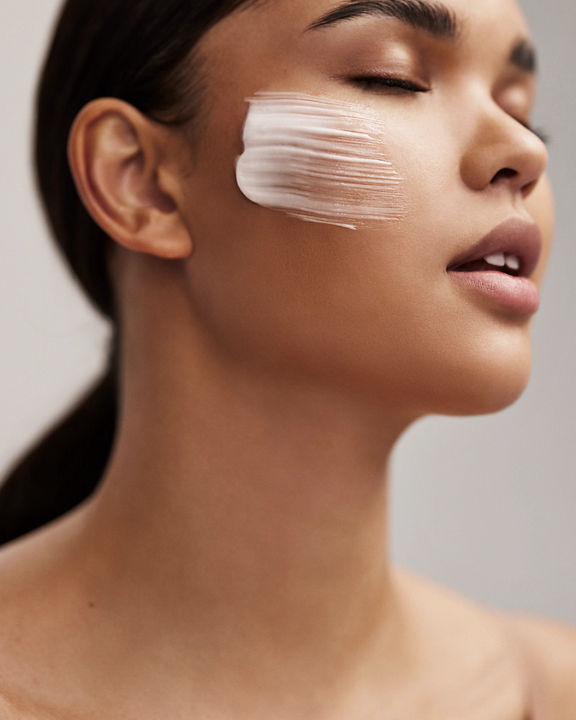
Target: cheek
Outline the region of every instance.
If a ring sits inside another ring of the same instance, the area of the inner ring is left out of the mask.
[[[261,93],[250,100],[250,108],[243,132],[244,151],[237,163],[236,177],[238,186],[245,197],[260,206],[311,222],[325,223],[352,229],[369,227],[375,223],[399,219],[405,215],[407,206],[402,179],[387,154],[384,129],[379,121],[352,105],[335,100],[296,93]]]

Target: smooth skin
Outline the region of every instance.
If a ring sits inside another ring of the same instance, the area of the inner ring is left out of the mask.
[[[466,27],[457,41],[436,38],[389,18],[363,18],[307,33],[305,29],[334,6],[333,0],[268,0],[220,21],[201,41],[207,78],[203,116],[194,126],[176,129],[154,123],[120,100],[100,99],[83,108],[71,132],[69,154],[78,188],[89,211],[112,239],[111,261],[122,317],[121,419],[119,437],[102,485],[90,500],[60,520],[6,547],[0,554],[0,689],[2,718],[226,720],[516,720],[572,720],[576,715],[576,631],[549,621],[494,613],[391,564],[388,539],[388,464],[395,442],[412,422],[428,413],[477,414],[505,408],[523,392],[530,372],[530,318],[516,316],[453,283],[445,270],[452,259],[510,216],[538,222],[546,245],[534,279],[541,281],[554,229],[545,145],[524,125],[530,118],[535,80],[508,63],[511,47],[529,33],[515,0],[446,0]],[[259,90],[296,91],[348,100],[378,110],[389,129],[390,149],[406,182],[411,208],[405,220],[358,232],[300,221],[249,203],[233,182],[248,97]],[[352,78],[379,70],[430,86],[429,93],[361,88]]]

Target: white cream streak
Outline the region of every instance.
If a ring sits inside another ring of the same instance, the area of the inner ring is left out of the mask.
[[[326,223],[352,229],[383,221],[396,220],[405,214],[406,208],[401,179],[385,152],[385,128],[377,118],[355,105],[328,98],[290,92],[279,93],[261,92],[248,99],[250,106],[243,133],[244,151],[237,161],[236,176],[239,188],[248,199],[262,207],[285,212],[306,221]]]

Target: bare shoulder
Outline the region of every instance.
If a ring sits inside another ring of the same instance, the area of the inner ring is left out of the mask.
[[[0,547],[0,720],[56,720],[57,715],[34,699],[38,685],[38,678],[44,676],[43,669],[48,666],[53,667],[56,646],[54,638],[58,635],[62,614],[66,612],[65,597],[61,575],[58,571],[59,550],[64,522],[59,522],[29,534]],[[53,677],[46,682],[53,683]]]
[[[421,598],[418,603],[434,616],[448,638],[465,638],[468,647],[475,647],[487,660],[481,667],[483,674],[489,674],[499,667],[500,686],[518,684],[524,688],[526,714],[534,715],[537,720],[576,720],[576,627],[557,621],[527,614],[504,612],[485,607],[444,587],[402,571],[400,578],[411,596]],[[464,657],[464,652],[456,644],[456,653],[459,659]],[[506,672],[507,667],[513,668],[510,672]]]
[[[499,616],[517,640],[524,653],[536,685],[536,694],[541,696],[542,709],[554,720],[573,720],[576,716],[576,627],[569,624],[541,617],[518,613],[500,613]]]
[[[428,662],[429,673],[445,673],[442,684],[449,682],[454,695],[465,699],[467,704],[460,706],[458,713],[452,708],[444,715],[451,717],[469,717],[472,705],[476,708],[477,717],[491,717],[522,718],[530,716],[531,701],[527,669],[518,642],[499,617],[491,610],[452,589],[399,568],[396,575],[400,583],[403,605],[409,607],[409,618],[413,627],[417,624],[423,640],[419,646],[419,652]],[[557,718],[547,719],[542,717],[537,720],[560,720]]]

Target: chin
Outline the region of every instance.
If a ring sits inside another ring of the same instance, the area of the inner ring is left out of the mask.
[[[434,383],[434,395],[429,406],[430,414],[461,416],[484,415],[501,411],[512,405],[522,396],[528,385],[531,375],[532,355],[529,341],[525,336],[521,342],[494,343],[461,355],[458,363],[450,364],[439,371]]]
[[[436,410],[436,414],[456,416],[468,416],[485,415],[499,412],[513,405],[523,394],[529,382],[529,373],[525,374],[516,371],[513,376],[501,377],[492,386],[481,386],[461,388],[461,392],[450,400],[451,402],[444,403],[444,407]]]

